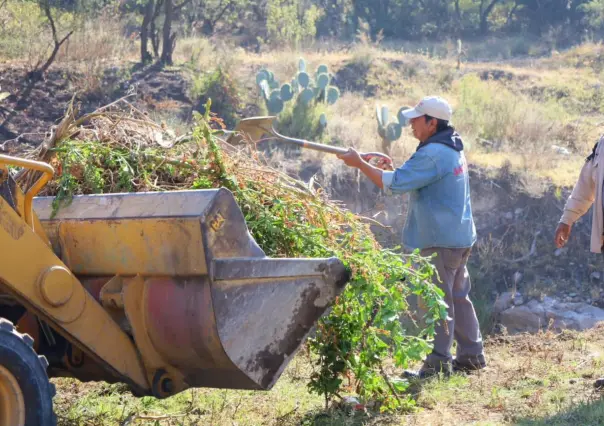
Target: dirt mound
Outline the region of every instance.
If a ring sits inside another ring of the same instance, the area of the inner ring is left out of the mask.
[[[366,97],[371,97],[375,96],[377,89],[376,85],[369,84],[368,79],[370,67],[361,63],[350,62],[337,71],[335,76],[334,83],[338,88],[342,92],[346,91],[359,93]]]
[[[163,69],[153,66],[131,70],[129,66],[107,68],[101,75],[92,76],[63,67],[57,66],[47,73],[41,81],[29,81],[26,77],[27,70],[23,67],[10,66],[0,69],[0,89],[12,94],[0,104],[0,142],[13,141],[13,148],[17,148],[22,143],[37,145],[43,140],[47,131],[63,117],[68,105],[75,93],[74,99],[80,106],[81,113],[88,113],[128,94],[132,95],[130,102],[144,110],[175,115],[183,121],[190,120],[193,104],[187,95],[190,82],[180,69]]]
[[[25,143],[36,144],[43,140],[45,134],[53,124],[63,116],[65,110],[73,95],[73,79],[65,75],[64,70],[56,69],[49,71],[43,81],[35,82],[26,80],[26,69],[22,67],[12,67],[0,70],[0,85],[2,91],[9,92],[10,96],[0,103],[0,141],[4,142],[8,140],[16,139],[19,135],[23,135],[19,140]],[[87,98],[84,94],[75,98],[86,108]]]

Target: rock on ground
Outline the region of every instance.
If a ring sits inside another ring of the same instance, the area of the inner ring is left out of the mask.
[[[604,321],[604,310],[594,306],[582,302],[568,303],[561,302],[549,297],[545,297],[543,301],[532,300],[527,304],[519,306],[513,306],[501,312],[500,317],[501,324],[505,326],[507,330],[510,334],[522,332],[536,332],[541,329],[548,327],[551,321],[551,328],[557,331],[565,329],[570,329],[579,331],[589,329]]]

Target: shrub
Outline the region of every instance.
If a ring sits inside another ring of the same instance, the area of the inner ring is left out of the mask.
[[[197,102],[196,110],[205,114],[205,105],[210,98],[217,114],[221,116],[228,128],[235,127],[239,110],[241,109],[242,103],[239,85],[231,76],[224,67],[220,66],[211,72],[206,74],[197,75],[193,78],[191,90],[191,98]]]

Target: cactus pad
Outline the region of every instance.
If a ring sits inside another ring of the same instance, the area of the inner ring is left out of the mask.
[[[281,94],[280,90],[272,90],[270,93],[269,101],[274,101],[278,99],[281,99]]]
[[[267,104],[268,110],[271,115],[276,115],[282,112],[284,107],[284,103],[279,97],[276,98],[268,101]]]
[[[315,96],[314,91],[308,88],[304,90],[299,94],[298,98],[300,102],[305,105],[309,105],[311,103]]]
[[[300,72],[298,75],[298,82],[300,85],[302,87],[306,89],[309,85],[310,83],[310,79],[309,75],[305,72]]]
[[[411,107],[406,106],[403,106],[399,111],[397,115],[397,116],[399,123],[402,127],[406,127],[409,123],[409,120],[403,115],[403,111],[410,108]]]
[[[322,89],[324,89],[328,86],[330,81],[329,76],[325,73],[323,73],[318,75],[316,80],[317,86],[318,87]]]
[[[289,101],[293,98],[294,94],[293,90],[291,85],[286,83],[281,87],[280,91],[280,95],[281,99],[285,102]]]
[[[386,139],[392,142],[399,139],[402,133],[402,128],[400,124],[392,122],[387,125],[385,133]]]
[[[260,83],[260,87],[263,97],[267,102],[270,96],[270,89],[267,81],[266,80],[262,80]]]
[[[262,69],[257,73],[256,78],[256,82],[259,86],[263,80],[264,81],[268,80],[269,76],[268,72],[264,69]]]
[[[317,74],[324,74],[322,73],[328,74],[328,69],[327,65],[321,64],[317,69]]]
[[[336,103],[340,96],[340,92],[338,88],[334,87],[329,87],[327,91],[327,100],[328,104],[332,105]]]
[[[327,118],[325,113],[323,113],[320,115],[319,122],[322,127],[326,127],[327,125]]]

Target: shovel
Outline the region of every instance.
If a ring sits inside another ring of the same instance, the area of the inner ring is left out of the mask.
[[[254,117],[242,119],[238,124],[233,132],[229,132],[227,142],[233,144],[239,143],[245,138],[257,143],[263,140],[273,140],[298,146],[303,148],[310,149],[326,153],[340,155],[348,152],[348,148],[342,148],[290,137],[282,135],[275,130],[273,123],[275,116],[266,116],[262,117]],[[391,158],[383,153],[376,152],[360,153],[363,160],[369,162],[375,159],[375,166],[385,170],[393,170],[393,163]],[[270,138],[261,139],[264,134],[270,134]]]

